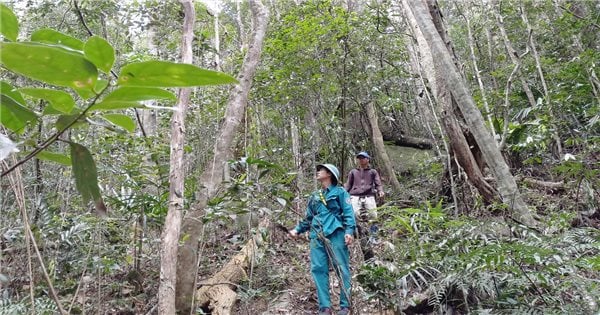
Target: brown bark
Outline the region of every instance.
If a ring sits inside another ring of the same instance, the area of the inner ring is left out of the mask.
[[[173,114],[171,124],[170,169],[169,180],[170,186],[168,211],[161,240],[161,250],[160,281],[158,295],[158,308],[159,314],[175,314],[176,309],[175,304],[176,293],[175,289],[177,276],[177,251],[182,219],[184,183],[184,170],[183,166],[185,127],[185,118],[191,92],[191,88],[183,88],[179,90],[178,101],[176,105],[177,110]],[[195,20],[195,12],[194,5],[191,0],[180,0],[185,13],[181,49],[181,58],[183,63],[191,64],[193,60],[192,46],[193,36],[193,28]]]
[[[177,311],[188,314],[192,306],[195,277],[190,277],[190,272],[197,269],[198,249],[200,235],[202,228],[202,219],[208,200],[214,196],[221,183],[224,166],[223,162],[231,159],[231,145],[243,118],[251,85],[261,54],[263,41],[266,34],[268,11],[259,0],[251,0],[250,4],[254,25],[251,41],[238,78],[239,83],[232,90],[225,114],[225,120],[216,139],[214,150],[213,163],[209,163],[201,175],[199,181],[201,187],[198,192],[198,200],[191,208],[184,219],[182,228],[185,241],[179,248],[179,259],[177,267]]]
[[[468,180],[473,184],[487,203],[490,203],[498,200],[496,191],[485,180],[480,168],[479,169],[478,164],[469,148],[467,141],[458,123],[457,119],[453,116],[452,112],[445,112],[442,118],[446,132],[455,157],[458,163],[463,169],[467,175]]]
[[[486,162],[497,181],[497,188],[505,204],[513,211],[514,219],[528,225],[535,225],[537,222],[523,200],[513,177],[490,133],[485,127],[484,120],[474,101],[449,52],[436,29],[433,23],[427,7],[423,2],[403,0],[402,2],[406,12],[411,12],[428,44],[432,55],[436,56],[434,63],[435,67],[439,72],[444,71],[444,75],[438,77],[448,88],[456,102],[483,155]]]
[[[263,232],[270,224],[270,220],[266,218],[260,222],[257,230],[252,237],[239,252],[214,275],[208,280],[199,282],[201,286],[196,292],[196,300],[198,304],[204,308],[209,309],[213,315],[225,315],[232,314],[232,309],[237,299],[237,294],[235,290],[239,282],[247,278],[247,272],[252,264],[256,262],[258,258],[263,256],[267,241]]]
[[[382,167],[386,175],[388,175],[389,181],[394,191],[401,191],[402,188],[399,182],[393,169],[391,161],[386,151],[381,132],[378,124],[377,117],[374,106],[372,102],[367,102],[365,105],[365,109],[371,128],[371,134],[374,147],[378,157],[382,160]]]

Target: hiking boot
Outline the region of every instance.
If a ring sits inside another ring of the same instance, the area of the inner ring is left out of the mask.
[[[317,314],[322,315],[328,315],[332,314],[332,313],[331,309],[326,307],[327,308],[323,308],[319,309],[319,313]]]
[[[347,307],[342,307],[338,313],[338,315],[349,315],[350,313],[350,309]]]

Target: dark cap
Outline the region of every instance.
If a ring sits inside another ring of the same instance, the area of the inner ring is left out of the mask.
[[[356,158],[358,158],[362,157],[366,158],[370,160],[371,158],[367,152],[363,151],[362,151],[358,153],[357,152]]]

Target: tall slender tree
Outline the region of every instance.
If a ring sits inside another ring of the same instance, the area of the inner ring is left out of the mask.
[[[190,97],[191,88],[180,88],[177,103],[171,122],[170,167],[169,181],[170,185],[168,210],[162,235],[160,281],[158,296],[159,300],[158,310],[160,314],[175,314],[175,308],[177,265],[177,250],[180,233],[184,200],[184,171],[183,164],[185,132],[185,118]],[[180,0],[184,11],[184,17],[181,47],[181,62],[190,64],[193,62],[192,43],[194,35],[193,30],[195,19],[195,10],[193,0]]]
[[[252,37],[238,77],[239,82],[231,92],[222,126],[214,146],[214,154],[212,158],[212,163],[208,163],[199,180],[198,200],[191,208],[184,219],[182,229],[184,242],[179,248],[177,271],[177,311],[187,314],[192,307],[196,277],[190,276],[197,268],[199,240],[202,228],[202,219],[208,200],[214,196],[221,184],[225,162],[232,157],[231,146],[244,115],[249,93],[255,72],[261,56],[263,42],[266,32],[268,20],[268,11],[260,0],[250,0],[250,7],[252,12],[253,26]]]

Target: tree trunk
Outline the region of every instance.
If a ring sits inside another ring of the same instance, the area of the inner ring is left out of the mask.
[[[379,128],[378,122],[373,102],[369,101],[364,105],[368,120],[371,127],[371,134],[373,143],[377,156],[379,156],[382,162],[384,171],[387,176],[388,174],[389,181],[394,191],[398,192],[402,190],[402,188],[399,182],[393,169],[391,161],[388,155],[384,145],[383,138],[381,132]]]
[[[545,101],[546,101],[549,116],[554,127],[552,131],[552,135],[555,141],[558,155],[562,157],[562,146],[559,134],[558,133],[558,126],[552,122],[557,122],[554,112],[549,91],[546,83],[544,73],[541,64],[541,59],[537,50],[536,44],[535,37],[533,33],[533,29],[530,24],[526,13],[522,3],[519,6],[521,17],[527,28],[528,36],[529,40],[528,41],[529,48],[530,48],[536,64],[536,68],[543,88]]]
[[[453,164],[451,156],[455,157],[458,164],[465,172],[469,181],[480,193],[486,202],[491,202],[496,199],[494,190],[485,180],[481,170],[480,156],[475,154],[479,152],[479,148],[475,145],[472,150],[467,137],[455,112],[458,112],[457,105],[447,84],[444,79],[445,73],[435,67],[433,55],[421,30],[417,27],[415,18],[410,11],[406,11],[408,19],[417,40],[423,61],[423,69],[428,80],[432,91],[437,102],[443,108],[442,113],[442,119],[445,132],[448,135],[450,147],[448,154],[447,172],[451,186],[456,211],[458,211],[458,204],[454,188],[454,176],[455,170],[452,169]],[[446,36],[443,24],[440,18],[440,12],[434,8],[429,10],[431,14],[437,15],[433,20],[436,26],[436,30],[440,36]],[[447,52],[452,51],[450,39],[445,39],[444,42]],[[435,2],[430,5],[435,6]]]
[[[483,83],[477,61],[477,58],[475,52],[475,41],[472,33],[472,29],[469,14],[471,13],[467,12],[462,14],[466,22],[468,42],[470,54],[471,61],[473,65],[473,72],[475,76],[478,83],[479,88],[481,95],[483,105],[486,112],[486,118],[491,130],[492,134],[495,140],[497,138],[492,119],[492,114],[488,103],[487,98],[486,90]]]
[[[183,163],[185,128],[185,118],[191,90],[190,88],[183,88],[179,90],[178,101],[176,105],[177,110],[173,112],[171,124],[170,171],[169,178],[170,186],[168,211],[165,222],[162,238],[161,248],[160,281],[158,295],[158,314],[175,314],[176,283],[177,269],[177,251],[179,239],[183,206],[184,182],[184,172]],[[193,61],[192,44],[193,38],[193,28],[195,20],[195,12],[194,5],[191,0],[180,0],[184,10],[184,18],[181,51],[181,62],[191,64]]]
[[[437,56],[434,60],[435,68],[440,70],[444,69],[445,75],[438,77],[448,86],[462,113],[481,150],[485,160],[497,181],[498,189],[503,201],[514,213],[514,219],[528,225],[533,225],[537,223],[527,205],[523,200],[513,177],[490,133],[485,127],[484,120],[473,99],[463,79],[460,75],[447,48],[436,30],[426,5],[420,1],[414,1],[402,0],[406,12],[412,12],[417,23],[428,43],[432,55]]]
[[[256,69],[258,64],[267,27],[267,20],[268,14],[267,10],[259,0],[251,0],[250,4],[254,25],[251,42],[244,60],[238,79],[239,83],[232,90],[225,114],[225,120],[216,139],[214,150],[213,162],[209,163],[201,175],[199,181],[201,187],[198,192],[198,200],[191,208],[184,219],[182,227],[185,241],[179,248],[179,258],[177,268],[177,311],[188,314],[192,306],[195,280],[194,274],[197,267],[199,237],[202,229],[202,219],[208,200],[214,196],[221,182],[224,165],[224,162],[231,158],[231,145],[245,112],[249,92]]]
[[[503,39],[507,53],[514,65],[518,65],[520,70],[521,58],[513,47],[509,39],[504,27],[504,23],[502,15],[495,8],[491,8],[494,13],[497,21],[497,25],[499,29]],[[536,101],[531,90],[528,85],[524,75],[519,70],[519,77],[524,91],[526,95],[531,107],[533,107],[536,105]]]

